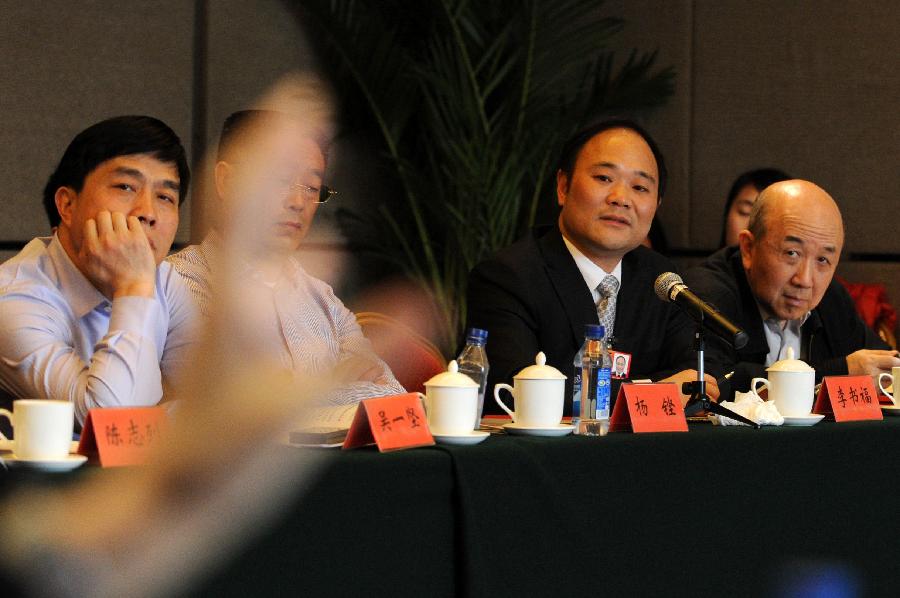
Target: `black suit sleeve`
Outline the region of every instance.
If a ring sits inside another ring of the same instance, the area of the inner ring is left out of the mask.
[[[706,366],[710,373],[718,378],[734,371],[730,379],[720,384],[720,401],[733,400],[734,391],[747,391],[753,377],[766,377],[765,364],[742,360],[737,351],[732,344],[715,334],[706,334],[705,355]],[[742,306],[736,284],[719,273],[701,266],[690,270],[685,275],[685,282],[696,294],[720,312],[731,321],[743,327],[742,318]]]
[[[720,401],[729,401],[734,400],[734,391],[748,392],[752,378],[766,378],[766,365],[747,361],[736,361],[735,355],[735,361],[727,362],[717,361],[716,366],[718,370],[725,373],[734,372],[730,379],[724,381],[719,384],[720,396]],[[716,354],[715,359],[721,359],[721,354]],[[722,353],[728,354],[727,350]]]
[[[887,350],[891,348],[861,319],[856,310],[854,301],[844,286],[836,281],[832,281],[822,303],[823,330],[817,334],[826,334],[826,342],[811,342],[811,351],[824,351],[826,346],[828,351],[835,356],[816,361],[817,379],[823,376],[848,375],[846,356],[860,349],[878,349]]]
[[[501,382],[512,383],[512,377],[523,368],[534,363],[535,356],[541,350],[538,333],[538,323],[534,308],[530,303],[526,283],[509,267],[499,261],[491,260],[479,264],[470,274],[467,295],[467,328],[475,327],[488,330],[489,334],[486,349],[490,368],[484,403],[484,413],[489,414],[503,413],[492,396],[494,385]]]

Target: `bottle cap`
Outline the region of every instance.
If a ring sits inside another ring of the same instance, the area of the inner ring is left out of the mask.
[[[587,324],[585,327],[585,337],[592,339],[602,339],[605,334],[605,329],[603,325]]]
[[[488,331],[483,329],[475,328],[470,328],[467,333],[467,341],[470,342],[475,341],[482,344],[486,342],[488,335]]]

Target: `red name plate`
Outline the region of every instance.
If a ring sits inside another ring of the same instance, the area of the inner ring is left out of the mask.
[[[143,407],[139,408],[98,408],[89,411],[82,431],[77,453],[87,456],[93,461],[99,460],[101,467],[111,467],[140,464],[145,461],[150,450],[159,444],[163,430],[166,424],[166,413],[163,407]]]
[[[435,441],[427,426],[427,422],[421,400],[416,392],[364,400],[360,402],[342,448],[347,449],[368,445],[374,442],[378,447],[380,452],[384,452],[416,447],[434,445]]]
[[[636,433],[651,432],[687,432],[688,428],[677,385],[673,383],[645,384],[624,383],[620,386],[610,423],[610,431],[632,431]]]
[[[814,406],[813,412],[833,416],[836,422],[867,420],[882,420],[883,417],[872,378],[868,376],[835,376],[824,378]]]

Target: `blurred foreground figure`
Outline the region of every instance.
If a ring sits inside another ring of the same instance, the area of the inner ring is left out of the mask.
[[[341,386],[323,400],[330,404],[347,404],[366,398],[405,392],[384,362],[376,356],[353,315],[335,295],[330,286],[306,273],[295,254],[310,228],[317,208],[337,193],[324,184],[328,140],[326,126],[317,127],[297,114],[273,110],[245,110],[228,116],[222,130],[214,172],[215,214],[214,229],[200,245],[191,246],[167,259],[185,278],[206,315],[216,303],[222,253],[239,247],[245,250],[231,256],[239,269],[231,272],[237,282],[262,296],[255,317],[267,340],[260,348],[287,371],[313,375],[330,372]]]
[[[168,264],[162,263],[174,240],[179,220],[179,208],[189,186],[190,174],[183,147],[174,132],[159,120],[144,116],[123,116],[102,121],[79,133],[69,145],[46,186],[43,203],[56,233],[51,237],[35,238],[16,256],[0,266],[0,387],[15,398],[41,398],[73,402],[78,422],[82,424],[89,408],[155,405],[169,395],[171,379],[196,341],[196,310],[183,280]]]
[[[202,321],[208,327],[198,350],[192,354],[190,376],[180,377],[179,395],[187,397],[174,413],[166,441],[142,468],[84,472],[84,481],[42,494],[34,491],[12,495],[0,508],[0,566],[29,593],[53,596],[163,596],[187,593],[244,545],[252,542],[297,496],[325,453],[288,448],[272,441],[305,420],[318,397],[332,396],[345,379],[325,372],[311,377],[295,370],[285,374],[282,349],[272,351],[270,322],[273,296],[266,284],[247,284],[247,264],[275,261],[282,238],[261,235],[263,207],[248,201],[239,203],[229,215],[247,226],[234,228],[216,258],[215,301]],[[296,120],[303,131],[318,130],[318,121],[312,116],[319,100],[289,82],[280,86],[262,105],[287,114],[309,115],[309,121]],[[321,170],[322,163],[297,158],[295,175],[311,166]],[[393,300],[414,311],[422,308],[401,293]]]

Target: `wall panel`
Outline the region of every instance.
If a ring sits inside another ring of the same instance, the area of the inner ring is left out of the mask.
[[[895,75],[900,62],[900,5],[886,0],[853,5],[835,0],[784,2],[765,0],[749,3],[730,0],[723,2],[696,1],[694,31],[694,81],[691,180],[693,212],[689,233],[693,247],[710,247],[710,231],[717,229],[721,218],[720,206],[735,174],[764,164],[781,167],[798,177],[811,179],[832,193],[843,209],[848,232],[847,249],[858,252],[900,253],[900,241],[894,233],[872,234],[874,215],[896,213],[900,174],[900,116],[895,103],[900,94],[900,79]]]
[[[178,133],[190,152],[194,3],[181,0],[159,0],[152,2],[127,2],[104,0],[22,2],[0,0],[0,79],[4,88],[0,96],[0,157],[4,183],[0,195],[5,217],[0,218],[0,241],[25,240],[47,233],[48,224],[39,203],[44,184],[73,136],[88,125],[111,116],[125,114],[148,114],[162,119]],[[189,210],[184,210],[179,238],[186,238],[190,225]]]
[[[676,247],[690,246],[689,227],[692,212],[690,167],[691,163],[692,87],[691,67],[692,45],[692,2],[688,0],[660,2],[652,0],[617,0],[603,4],[603,12],[625,19],[625,26],[613,45],[624,58],[632,47],[644,52],[658,49],[657,66],[662,67],[672,66],[676,71],[676,85],[674,95],[670,97],[665,106],[647,116],[646,125],[663,150],[669,173],[668,189],[659,213],[669,243]]]

